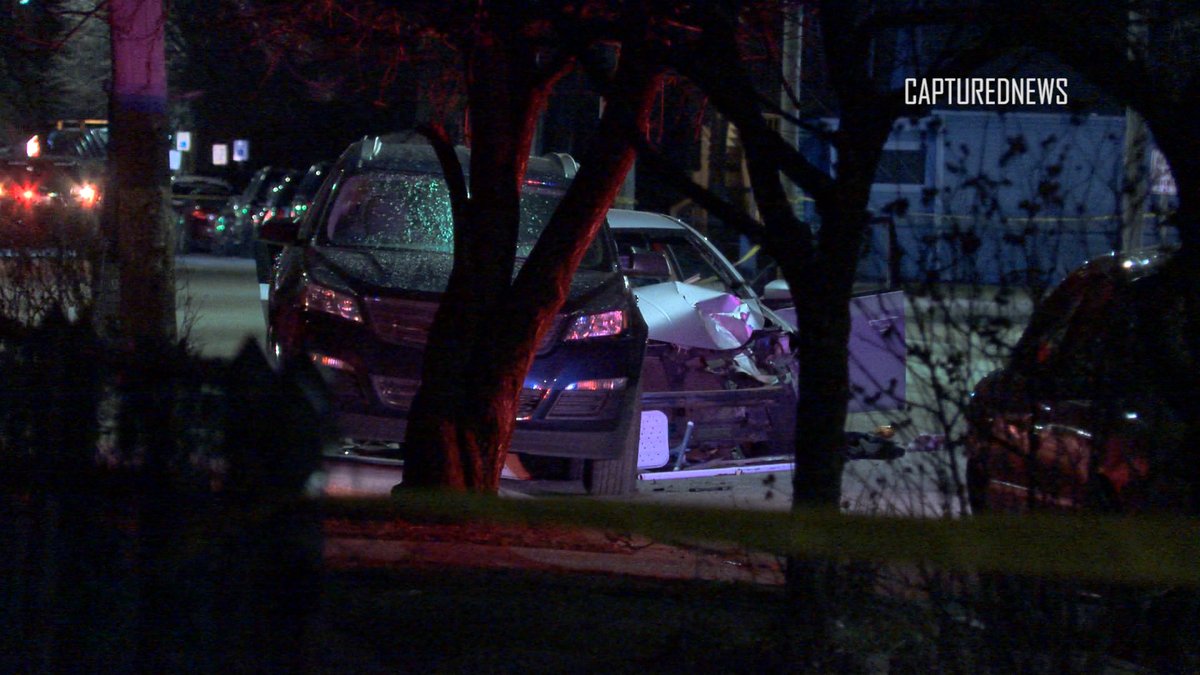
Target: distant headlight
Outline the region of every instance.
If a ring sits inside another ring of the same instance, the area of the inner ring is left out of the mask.
[[[310,283],[305,288],[303,299],[304,310],[329,314],[351,321],[362,323],[363,319],[356,300],[352,296]]]
[[[565,333],[563,339],[565,341],[577,340],[617,335],[623,332],[627,326],[627,319],[625,310],[615,310],[595,314],[585,315],[577,317]]]
[[[75,199],[83,206],[89,208],[93,206],[100,198],[99,192],[95,186],[91,184],[85,183],[80,185],[72,187],[71,192]]]

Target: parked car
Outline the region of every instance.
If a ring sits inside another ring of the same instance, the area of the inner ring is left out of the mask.
[[[285,170],[268,190],[256,209],[252,209],[250,214],[251,242],[257,237],[258,229],[266,220],[281,215],[287,215],[294,196],[303,176],[301,172],[294,170]]]
[[[1167,509],[1197,513],[1200,460],[1195,443],[1199,420],[1195,393],[1200,390],[1200,346],[1194,324],[1200,316],[1200,270],[1194,258],[1161,248],[1125,254],[1112,254],[1092,260],[1068,276],[1037,308],[1005,367],[987,376],[975,389],[969,409],[968,484],[973,508],[1021,511],[1031,508],[1092,509],[1130,512]]]
[[[197,175],[178,175],[171,178],[171,204],[176,217],[176,233],[177,251],[181,253],[196,251],[213,251],[216,247],[216,236],[217,218],[234,193],[232,186],[222,179]]]
[[[328,375],[341,432],[347,437],[387,442],[403,442],[408,410],[418,387],[427,332],[451,270],[453,247],[451,208],[440,166],[431,146],[396,135],[367,138],[353,145],[338,159],[303,220],[275,218],[263,225],[261,239],[283,246],[272,272],[268,303],[268,346],[278,357],[311,359]],[[511,448],[526,455],[580,460],[585,485],[595,493],[619,493],[633,490],[640,434],[639,383],[647,331],[618,267],[612,239],[606,227],[596,238],[579,267],[566,304],[540,344],[520,400]],[[569,156],[530,157],[522,200],[522,223],[517,255],[528,254],[576,170]],[[470,166],[466,149],[458,149],[463,166]]]
[[[298,220],[304,217],[309,209],[316,194],[329,174],[331,162],[319,162],[312,165],[296,185],[290,200],[279,213],[271,212],[264,215],[263,222],[277,216],[282,216]],[[253,255],[256,261],[256,272],[260,290],[260,297],[266,301],[272,268],[283,247],[264,241],[257,236],[253,245]],[[266,317],[266,305],[264,301],[264,317]]]
[[[268,198],[272,190],[289,171],[285,169],[267,166],[256,171],[241,194],[230,200],[217,217],[215,226],[217,251],[227,254],[249,254],[252,249],[256,225],[254,219],[262,217],[262,205]]]
[[[299,218],[308,210],[317,191],[323,182],[331,166],[331,162],[319,162],[312,165],[297,183],[289,202],[285,204],[283,211],[279,214],[271,215],[285,215],[292,218]]]

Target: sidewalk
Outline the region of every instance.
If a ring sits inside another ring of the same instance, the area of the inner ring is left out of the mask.
[[[772,555],[729,548],[723,549],[673,546],[627,537],[616,538],[595,531],[581,531],[572,542],[551,537],[545,546],[533,546],[504,537],[495,543],[479,543],[468,541],[430,541],[423,537],[412,540],[356,536],[326,535],[325,558],[327,565],[340,568],[401,566],[438,568],[448,566],[494,569],[520,569],[568,573],[605,574],[663,579],[719,581],[781,586],[784,581],[781,561]]]

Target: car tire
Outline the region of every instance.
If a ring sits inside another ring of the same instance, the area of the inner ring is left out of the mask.
[[[635,489],[637,477],[637,464],[640,439],[641,411],[640,388],[635,400],[638,402],[632,407],[627,431],[620,454],[612,459],[589,459],[584,462],[582,479],[585,488],[589,494],[600,496],[618,496],[632,493]]]

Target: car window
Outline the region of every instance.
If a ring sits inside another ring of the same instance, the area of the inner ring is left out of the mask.
[[[1023,370],[1034,370],[1055,359],[1060,351],[1072,318],[1080,304],[1087,289],[1087,281],[1081,276],[1068,276],[1041,304],[1033,314],[1027,328],[1014,349],[1013,367]]]
[[[263,201],[265,206],[274,208],[289,202],[295,193],[298,182],[297,177],[293,176],[289,178],[287,177],[276,183],[267,193]]]
[[[453,253],[453,220],[448,189],[440,176],[391,171],[368,171],[343,177],[318,231],[318,242],[335,246],[422,251],[449,254]],[[521,216],[517,253],[518,258],[527,257],[549,220],[562,196],[562,190],[531,183],[522,189]],[[581,267],[597,267],[606,264],[604,249],[597,238],[581,263]]]
[[[1128,388],[1131,376],[1137,372],[1131,361],[1136,320],[1129,287],[1106,275],[1086,274],[1071,279],[1051,295],[1031,320],[1030,327],[1018,346],[1018,367],[1031,377],[1042,392],[1059,398],[1108,399],[1119,396]]]
[[[666,257],[672,274],[671,278],[632,277],[630,283],[638,286],[672,280],[702,286],[723,292],[744,295],[749,292],[710,248],[689,233],[677,231],[639,231],[622,229],[613,231],[620,255],[628,255],[632,253],[659,252]]]

